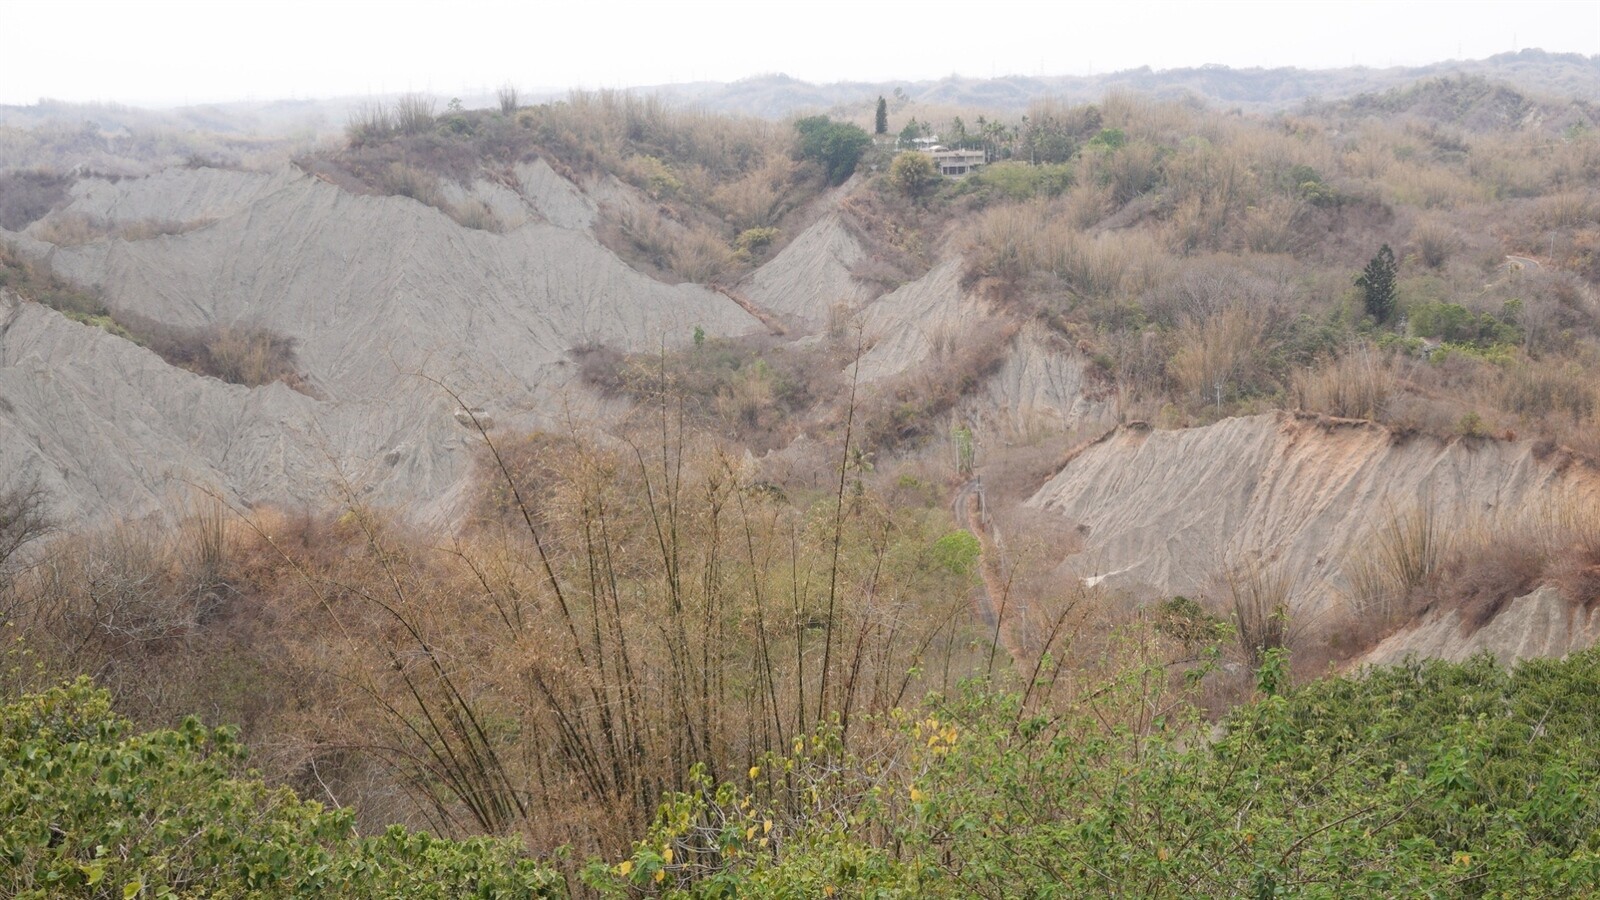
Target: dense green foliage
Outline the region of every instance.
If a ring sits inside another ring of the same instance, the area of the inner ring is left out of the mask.
[[[1415,662],[1285,689],[1285,659],[1274,652],[1260,670],[1261,695],[1209,730],[1191,708],[1164,701],[1167,671],[1158,661],[1122,666],[1106,683],[1053,712],[1032,699],[974,684],[956,695],[887,716],[880,739],[848,746],[832,725],[719,786],[697,770],[687,792],[667,796],[649,830],[620,862],[592,861],[583,875],[587,887],[605,896],[919,897],[1234,896],[1577,896],[1600,889],[1600,715],[1590,699],[1600,684],[1600,650],[1560,660],[1532,660],[1508,671],[1486,656],[1465,663]],[[191,718],[177,729],[137,734],[109,709],[109,696],[82,681],[14,701],[0,713],[0,889],[13,896],[238,896],[437,897],[555,895],[561,881],[501,840],[443,841],[399,828],[365,839],[354,836],[349,815],[236,776],[241,749],[228,729],[208,730]]]
[[[1412,331],[1419,337],[1438,339],[1447,343],[1469,345],[1486,348],[1498,345],[1516,345],[1522,340],[1522,334],[1515,321],[1521,304],[1514,300],[1507,303],[1499,315],[1487,312],[1475,313],[1458,304],[1445,302],[1427,302],[1414,305],[1408,311]]]
[[[512,843],[482,839],[454,843],[396,827],[376,837],[356,837],[348,810],[328,810],[235,772],[243,752],[230,729],[208,729],[191,717],[177,729],[134,733],[130,723],[110,711],[110,696],[84,681],[21,698],[0,710],[0,883],[0,894],[17,897],[293,897],[520,897],[549,895],[560,885],[554,874],[523,857]]]
[[[796,157],[820,164],[830,184],[840,185],[854,173],[856,165],[871,143],[871,137],[860,127],[847,123],[831,121],[827,116],[813,116],[800,119],[794,125],[797,135]]]
[[[1093,896],[1578,896],[1600,889],[1600,711],[1589,701],[1600,678],[1600,653],[1586,652],[1564,661],[1532,660],[1509,672],[1485,656],[1464,664],[1414,663],[1278,692],[1284,659],[1274,654],[1262,671],[1265,696],[1236,710],[1207,741],[1198,721],[1177,713],[1141,728],[1101,716],[1116,697],[1149,700],[1160,669],[1134,670],[1064,715],[1029,711],[1017,697],[974,690],[899,722],[898,742],[866,759],[835,756],[825,735],[794,756],[752,773],[751,786],[681,796],[665,805],[656,826],[628,861],[589,874],[616,893],[659,885],[666,896],[1070,897]],[[798,796],[802,812],[780,812]]]
[[[889,179],[892,186],[901,193],[914,199],[919,199],[925,196],[940,184],[940,176],[930,155],[918,152],[908,152],[897,155],[890,167]]]
[[[1383,324],[1392,318],[1395,308],[1395,281],[1397,266],[1394,255],[1388,244],[1384,244],[1354,282],[1362,291],[1365,311],[1379,322]]]

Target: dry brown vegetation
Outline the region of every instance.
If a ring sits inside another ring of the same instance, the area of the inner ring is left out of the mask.
[[[33,230],[32,237],[60,246],[77,246],[101,240],[116,239],[131,241],[146,240],[162,236],[187,233],[210,225],[215,220],[201,219],[184,221],[158,220],[145,220],[118,222],[76,214],[63,214],[49,217]]]
[[[1463,636],[1486,626],[1514,600],[1544,585],[1554,586],[1572,608],[1590,610],[1600,601],[1600,511],[1584,498],[1559,496],[1532,500],[1525,508],[1501,511],[1477,520],[1444,522],[1430,503],[1392,509],[1384,519],[1374,524],[1365,542],[1344,564],[1352,602],[1349,620],[1331,628],[1343,633],[1334,657],[1347,660],[1397,630],[1426,616],[1458,612]]]
[[[1057,132],[1069,187],[1047,191],[1003,166],[943,190],[928,209],[962,236],[969,283],[1083,342],[1117,381],[1127,409],[1167,425],[1187,425],[1276,406],[1382,420],[1403,431],[1537,435],[1592,453],[1598,428],[1592,392],[1577,373],[1591,371],[1600,352],[1600,300],[1595,281],[1600,143],[1584,109],[1522,97],[1519,108],[1559,111],[1508,123],[1470,110],[1498,108],[1514,93],[1480,80],[1430,82],[1374,106],[1357,103],[1268,118],[1217,114],[1202,107],[1113,95],[1097,106],[1037,111],[1029,126],[992,122],[983,144],[1020,160],[1037,151],[1040,122],[1078,122]],[[1352,278],[1385,242],[1401,250],[1398,321],[1380,324],[1365,316]],[[1508,254],[1535,260],[1507,264]]]
[[[44,216],[66,201],[72,178],[45,170],[0,172],[0,228],[18,231]]]
[[[579,435],[534,435],[483,446],[482,520],[453,540],[412,532],[378,511],[353,505],[336,519],[205,506],[171,532],[132,527],[58,542],[20,578],[2,618],[45,668],[27,679],[85,670],[113,688],[125,710],[143,721],[167,721],[197,709],[244,726],[267,776],[335,804],[356,804],[369,824],[406,821],[456,833],[520,833],[535,847],[618,853],[644,828],[665,793],[685,787],[693,764],[730,777],[824,725],[845,740],[871,733],[873,718],[991,665],[995,655],[969,624],[973,574],[943,549],[949,520],[936,509],[889,507],[840,449],[829,488],[792,494],[754,478],[726,447],[682,426],[683,410],[668,408],[601,442]],[[1039,654],[1058,650],[1070,631],[1061,619],[1036,637]]]
[[[107,307],[97,290],[85,289],[58,278],[43,267],[25,261],[9,247],[0,244],[0,284],[25,298],[50,307],[76,321],[96,326],[151,350],[172,366],[253,388],[278,381],[299,392],[315,395],[309,383],[298,368],[294,340],[257,324],[242,323],[193,327],[168,325],[143,316]]]
[[[575,180],[593,185],[614,178],[625,192],[604,204],[599,236],[615,251],[647,273],[665,280],[707,282],[752,261],[749,253],[739,254],[738,237],[749,229],[776,226],[823,187],[820,175],[790,158],[788,129],[768,122],[675,108],[657,98],[616,91],[577,92],[558,102],[510,109],[436,112],[420,97],[403,98],[393,106],[369,105],[353,114],[347,133],[349,146],[342,152],[301,160],[301,166],[323,172],[345,187],[412,198],[442,210],[467,227],[500,230],[485,211],[449,201],[439,182],[443,178],[466,188],[482,177],[520,191],[518,179],[505,175],[519,163],[542,159]]]

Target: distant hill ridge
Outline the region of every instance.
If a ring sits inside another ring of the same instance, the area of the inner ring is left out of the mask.
[[[780,119],[804,111],[866,109],[881,95],[914,104],[980,107],[998,112],[1019,111],[1043,97],[1065,102],[1092,102],[1115,90],[1129,90],[1164,99],[1194,98],[1219,106],[1266,112],[1293,109],[1311,100],[1334,101],[1401,87],[1426,78],[1458,74],[1480,76],[1511,85],[1518,90],[1600,102],[1600,57],[1528,49],[1475,60],[1451,60],[1414,67],[1309,69],[1291,67],[1243,68],[1215,65],[1157,70],[1148,66],[1096,75],[1008,76],[985,78],[954,76],[936,80],[846,81],[816,84],[779,73],[761,74],[731,82],[701,82],[639,86],[626,89],[713,111]],[[28,127],[52,123],[93,121],[103,128],[124,129],[159,127],[196,129],[225,134],[341,130],[351,110],[376,98],[347,97],[312,100],[246,101],[150,110],[115,104],[77,104],[45,99],[27,106],[0,106],[0,126]],[[463,92],[458,96],[467,108],[495,107],[494,95]],[[525,91],[526,101],[538,102],[560,99],[566,91]]]

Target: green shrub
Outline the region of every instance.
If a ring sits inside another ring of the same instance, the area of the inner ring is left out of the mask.
[[[932,545],[932,555],[939,565],[953,574],[964,575],[968,573],[980,555],[981,549],[978,539],[970,532],[965,530],[956,530],[942,536]]]
[[[1444,302],[1429,302],[1413,305],[1408,311],[1413,332],[1420,337],[1435,338],[1449,343],[1486,347],[1502,344],[1515,344],[1521,341],[1521,332],[1513,318],[1502,318],[1489,313],[1476,314],[1457,304]]]
[[[1135,728],[1100,711],[1152,699],[1147,691],[1165,677],[1160,665],[1128,668],[1064,712],[1049,712],[979,685],[896,719],[897,740],[867,760],[841,753],[825,733],[750,771],[750,777],[671,798],[628,861],[590,867],[590,882],[609,897],[654,887],[675,896],[1080,897],[1589,896],[1600,888],[1600,712],[1590,699],[1600,684],[1600,651],[1523,663],[1510,672],[1485,655],[1464,663],[1417,662],[1286,688],[1286,657],[1274,650],[1264,662],[1261,697],[1234,710],[1215,731],[1181,705]]]
[[[288,789],[272,789],[238,767],[245,753],[230,729],[207,729],[191,716],[178,729],[135,733],[130,723],[110,712],[110,696],[84,680],[21,698],[0,709],[0,850],[0,893],[18,898],[207,896],[395,898],[555,896],[562,885],[552,872],[525,858],[511,842],[482,839],[453,842],[397,827],[365,840],[354,833],[352,813],[297,799]]]
[[[968,178],[963,187],[964,192],[990,192],[1006,199],[1019,201],[1039,197],[1054,197],[1060,195],[1073,185],[1075,180],[1072,166],[1065,164],[1031,165],[1023,162],[1003,161],[987,166]]]
[[[871,143],[871,138],[863,129],[847,123],[835,122],[823,115],[799,119],[794,126],[797,134],[796,157],[821,165],[829,184],[840,185],[852,175],[859,160]]]
[[[739,234],[735,241],[734,247],[738,252],[751,256],[756,256],[768,249],[781,234],[780,229],[773,227],[754,227],[745,230]]]

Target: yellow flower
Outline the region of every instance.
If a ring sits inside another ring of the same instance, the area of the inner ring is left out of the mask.
[[[749,770],[749,778],[752,780],[756,779],[760,773],[760,766],[752,766]]]
[[[830,897],[834,896],[837,892],[837,888],[832,885],[826,885],[824,889],[824,895]]]
[[[665,862],[670,864],[673,860],[673,851],[671,847],[667,847],[663,851],[662,855]]]
[[[773,827],[773,823],[769,818],[763,821],[763,834],[770,834]]]
[[[666,873],[664,869],[658,869],[654,875],[654,881],[661,882],[664,880]]]
[[[617,870],[618,874],[625,877],[629,875],[633,868],[633,862],[630,860],[626,860],[617,865]]]
[[[925,794],[920,790],[914,786],[910,788],[910,798],[913,803],[921,803],[925,796]]]
[[[1157,859],[1164,862],[1170,858],[1170,852],[1165,846],[1157,849]]]
[[[1463,866],[1471,865],[1472,858],[1470,853],[1461,852],[1456,855],[1455,860],[1456,864]]]

